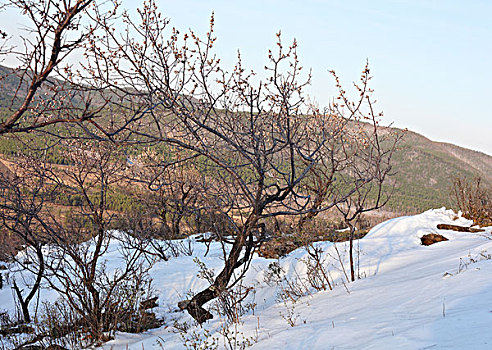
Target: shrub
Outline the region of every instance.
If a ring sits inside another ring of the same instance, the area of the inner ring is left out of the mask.
[[[475,225],[485,226],[492,225],[492,187],[489,185],[484,185],[479,177],[476,177],[473,181],[469,181],[465,178],[456,178],[453,183],[452,194],[458,207],[462,212],[464,217],[473,221]]]

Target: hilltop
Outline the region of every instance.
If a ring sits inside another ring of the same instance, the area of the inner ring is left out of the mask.
[[[415,132],[408,131],[399,146],[393,158],[394,169],[397,173],[395,177],[396,189],[389,206],[401,211],[412,210],[413,207],[417,212],[440,206],[452,206],[453,204],[450,194],[453,179],[460,177],[466,177],[472,179],[480,176],[485,183],[492,184],[492,157],[486,154],[447,143],[433,141]]]

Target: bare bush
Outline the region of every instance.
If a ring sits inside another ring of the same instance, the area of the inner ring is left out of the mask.
[[[333,290],[333,281],[330,281],[329,273],[326,267],[328,265],[325,258],[323,256],[323,251],[321,247],[314,244],[309,245],[305,248],[309,256],[302,261],[306,264],[307,270],[307,279],[311,287],[318,291],[325,290],[330,289],[328,290]]]
[[[474,221],[475,225],[485,226],[492,225],[492,187],[488,186],[482,182],[480,178],[477,178],[473,181],[469,181],[465,178],[456,178],[453,182],[452,195],[458,208],[462,211],[464,217]]]

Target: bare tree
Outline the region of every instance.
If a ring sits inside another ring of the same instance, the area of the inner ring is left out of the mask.
[[[240,55],[232,73],[221,68],[220,59],[213,54],[214,36],[214,17],[205,39],[201,39],[193,32],[182,35],[175,29],[168,30],[168,21],[160,16],[154,1],[148,1],[139,12],[140,22],[134,22],[127,13],[122,16],[128,28],[121,34],[113,30],[114,24],[102,18],[97,21],[105,30],[92,40],[89,52],[91,71],[97,70],[93,84],[111,87],[124,103],[120,111],[128,116],[123,119],[139,122],[122,126],[131,128],[132,141],[146,140],[181,150],[189,156],[184,161],[200,165],[202,174],[206,174],[208,182],[221,190],[221,212],[227,216],[231,226],[230,237],[222,240],[232,243],[230,249],[226,254],[224,266],[209,287],[178,305],[201,323],[213,317],[203,306],[237,283],[247,269],[254,250],[265,238],[265,220],[274,217],[314,215],[347,200],[362,186],[358,183],[344,190],[336,188],[334,179],[352,163],[354,155],[346,151],[348,141],[355,143],[347,129],[360,127],[360,107],[367,99],[368,90],[361,90],[359,99],[354,102],[346,101],[348,113],[335,104],[326,112],[321,112],[307,101],[302,89],[310,82],[310,74],[302,76],[302,69],[297,56],[297,41],[285,47],[278,33],[277,52],[269,51],[269,62],[265,71],[266,77],[259,81],[254,72],[247,72],[242,65]],[[310,174],[319,174],[323,188],[321,193],[311,181]],[[177,161],[174,156],[160,164],[164,169]],[[375,174],[363,180],[368,184],[376,180]],[[379,129],[374,123],[376,136]]]
[[[144,286],[132,286],[133,282],[142,278],[151,266],[144,256],[143,249],[134,249],[136,244],[124,245],[120,248],[123,260],[120,268],[113,271],[107,270],[104,256],[112,240],[121,240],[125,235],[121,231],[114,238],[111,224],[117,214],[109,211],[110,196],[125,179],[126,159],[112,143],[83,142],[72,142],[67,153],[73,165],[63,169],[44,169],[43,173],[51,182],[60,184],[65,193],[79,196],[80,204],[75,206],[64,223],[59,223],[56,230],[61,239],[56,243],[56,247],[47,258],[47,275],[51,288],[57,291],[75,311],[80,318],[80,323],[86,327],[96,343],[104,339],[104,332],[113,332],[127,315],[125,292],[140,291]]]
[[[10,257],[21,269],[34,276],[34,282],[30,283],[28,277],[23,281],[28,291],[24,293],[25,287],[21,289],[14,278],[13,288],[20,305],[24,321],[28,324],[31,320],[29,309],[30,303],[39,291],[46,267],[43,248],[50,242],[50,232],[44,224],[42,217],[42,212],[45,201],[56,187],[48,188],[43,180],[26,170],[26,168],[35,169],[40,163],[34,159],[28,157],[15,167],[15,172],[0,175],[0,188],[2,200],[0,204],[0,219],[4,227],[13,238],[14,242],[24,248],[24,254],[18,257],[14,248],[14,255]],[[14,272],[14,276],[24,276],[21,271]]]
[[[337,189],[338,193],[348,187],[355,190],[336,205],[337,210],[342,214],[344,222],[350,228],[349,239],[349,259],[351,280],[355,282],[354,242],[356,226],[363,213],[377,210],[385,206],[390,198],[394,188],[394,182],[390,183],[388,179],[392,174],[391,159],[397,145],[404,134],[386,129],[379,128],[372,109],[372,101],[368,97],[370,123],[357,126],[357,135],[352,139],[356,142],[345,141],[344,152],[348,152],[350,161],[338,178],[339,182]]]
[[[394,183],[389,183],[388,179],[392,174],[391,160],[397,146],[405,132],[379,127],[379,120],[382,114],[374,111],[375,100],[372,96],[373,91],[369,85],[371,78],[368,62],[366,63],[359,82],[353,84],[360,97],[355,101],[350,100],[346,92],[341,85],[338,76],[332,71],[339,93],[338,97],[328,110],[335,125],[331,127],[333,137],[322,150],[323,155],[320,166],[313,169],[310,174],[311,179],[308,183],[308,189],[314,194],[313,209],[309,214],[300,217],[298,226],[302,231],[303,225],[317,215],[319,206],[329,198],[334,199],[337,210],[342,214],[344,222],[350,228],[349,241],[349,261],[351,273],[351,280],[355,281],[355,274],[353,244],[356,227],[354,223],[361,218],[361,214],[382,208],[389,200],[393,191]]]

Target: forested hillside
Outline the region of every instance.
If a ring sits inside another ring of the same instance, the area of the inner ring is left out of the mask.
[[[393,196],[386,208],[397,213],[415,213],[432,208],[445,206],[452,208],[454,204],[450,195],[450,191],[453,179],[460,177],[474,178],[480,176],[485,183],[492,184],[492,156],[457,146],[452,144],[433,141],[415,132],[407,131],[405,136],[399,144],[392,161],[393,166],[395,189]],[[8,114],[7,109],[11,106],[13,93],[18,87],[18,82],[12,74],[0,84],[0,117]],[[12,158],[26,146],[18,139],[3,137],[0,141],[0,151],[1,157]],[[52,162],[58,164],[66,164],[67,160],[59,153],[56,147],[49,151],[49,157]],[[10,69],[6,67],[0,66],[0,72],[3,76]],[[30,143],[32,145],[32,135],[29,135]],[[114,207],[121,207],[117,203]]]

